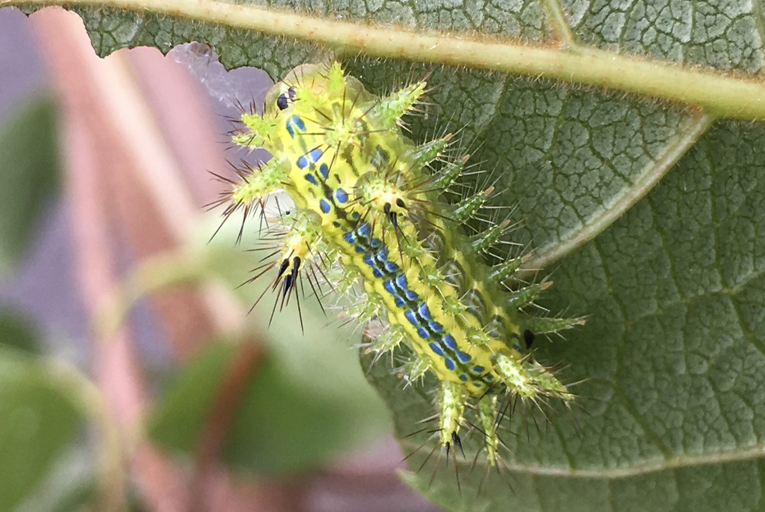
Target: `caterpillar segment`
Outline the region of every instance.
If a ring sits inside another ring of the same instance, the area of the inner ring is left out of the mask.
[[[270,229],[269,233],[263,240],[262,246],[252,250],[258,252],[265,252],[260,265],[253,269],[254,275],[242,285],[254,282],[270,271],[276,271],[270,287],[266,288],[250,309],[254,309],[269,290],[277,292],[271,315],[271,321],[277,308],[281,310],[288,305],[294,293],[302,328],[302,311],[300,307],[300,295],[306,295],[302,277],[305,275],[311,295],[316,295],[321,306],[321,296],[322,284],[329,281],[321,269],[326,266],[326,258],[333,254],[333,248],[324,244],[313,213],[309,211],[299,211],[294,213],[285,213],[280,216],[280,223],[277,227]],[[303,288],[300,293],[295,292],[299,286]]]
[[[452,206],[440,200],[441,193],[453,184],[467,162],[467,156],[443,164],[439,173],[430,168],[449,146],[451,135],[416,147],[402,132],[402,116],[414,108],[426,87],[425,82],[416,82],[382,99],[370,94],[356,78],[345,75],[340,64],[299,66],[268,92],[263,116],[244,114],[233,141],[248,148],[265,147],[274,157],[246,180],[234,185],[228,195],[233,204],[254,204],[279,188],[287,192],[296,205],[295,221],[279,255],[277,283],[281,282],[282,299],[294,287],[296,273],[320,250],[331,253],[330,260],[342,262],[344,278],[338,286],[341,292],[360,287],[364,293],[348,311],[363,322],[381,316],[389,327],[369,348],[382,355],[404,344],[414,355],[399,371],[409,384],[431,371],[441,383],[437,399],[438,425],[436,436],[447,452],[461,450],[460,431],[466,429],[480,431],[488,464],[497,465],[500,442],[496,430],[512,399],[536,401],[553,398],[568,402],[574,397],[553,373],[535,360],[530,348],[535,334],[557,332],[583,323],[582,319],[535,318],[524,311],[551,282],[543,282],[512,291],[504,285],[522,265],[526,257],[511,259],[491,268],[481,263],[481,257],[508,232],[510,222],[502,222],[469,238],[459,226],[476,216],[494,191],[491,186]],[[466,405],[477,411],[478,423],[469,425],[465,418]]]

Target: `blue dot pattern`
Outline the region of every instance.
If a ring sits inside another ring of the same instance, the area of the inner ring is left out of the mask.
[[[316,163],[321,157],[323,153],[319,148],[314,148],[306,154],[299,157],[296,162],[297,167],[302,169],[312,163]],[[326,164],[322,164],[322,168],[326,168]],[[324,172],[320,169],[325,178]],[[306,174],[306,179],[308,179],[307,176]]]
[[[484,375],[485,369],[478,365],[469,365],[472,357],[459,349],[453,336],[444,332],[443,326],[434,320],[426,302],[408,287],[406,275],[399,265],[389,260],[388,250],[380,239],[372,237],[371,225],[367,222],[361,222],[353,230],[343,234],[343,240],[354,247],[357,253],[363,254],[362,261],[371,268],[374,277],[383,279],[383,289],[391,295],[397,307],[404,308],[404,317],[415,329],[420,338],[429,342],[428,346],[434,355],[442,358],[446,368],[451,371],[461,370],[458,377],[463,383],[471,379],[476,387],[491,387],[491,373]]]
[[[322,152],[319,148],[314,148],[309,152],[308,156],[310,161],[314,163],[318,162],[323,153]]]
[[[306,130],[305,125],[301,118],[297,115],[293,115],[293,116],[286,120],[286,128],[291,138],[295,138],[296,129],[301,130],[299,131],[305,132]]]

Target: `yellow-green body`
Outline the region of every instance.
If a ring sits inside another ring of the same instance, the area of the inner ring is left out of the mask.
[[[280,188],[286,191],[296,204],[292,232],[287,234],[279,260],[280,276],[293,276],[282,292],[287,293],[301,267],[316,261],[320,253],[340,260],[344,276],[340,283],[343,290],[361,285],[365,293],[351,310],[362,320],[378,317],[386,319],[390,329],[374,348],[387,351],[404,342],[416,355],[409,364],[413,378],[431,370],[443,384],[439,396],[441,444],[458,443],[457,432],[462,425],[465,401],[476,400],[484,427],[495,420],[497,395],[533,399],[543,395],[568,400],[571,396],[563,385],[527,353],[528,333],[549,332],[569,327],[579,320],[537,319],[524,314],[522,308],[547,286],[541,284],[515,293],[501,284],[521,261],[506,262],[505,267],[492,269],[480,263],[482,250],[503,232],[506,225],[497,226],[490,234],[467,237],[460,227],[489,197],[491,188],[453,207],[443,204],[428,165],[448,142],[417,147],[401,133],[400,117],[415,103],[426,85],[418,82],[382,100],[369,94],[356,78],[345,76],[338,63],[329,66],[309,65],[298,67],[268,93],[263,117],[247,113],[241,118],[245,128],[234,137],[235,142],[249,146],[263,146],[273,154],[272,160],[231,192],[235,204],[249,204]],[[494,431],[486,433],[485,449],[492,465],[495,461],[497,444]],[[454,174],[465,161],[456,161],[443,172]]]

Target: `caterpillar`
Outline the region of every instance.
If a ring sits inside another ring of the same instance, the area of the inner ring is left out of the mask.
[[[430,371],[440,383],[435,400],[437,425],[432,432],[448,455],[462,449],[460,433],[467,429],[479,432],[489,467],[500,462],[498,426],[512,401],[534,402],[556,399],[567,404],[575,397],[553,372],[535,359],[531,348],[536,335],[556,332],[585,323],[582,318],[535,317],[527,312],[541,292],[551,286],[549,280],[516,288],[507,285],[526,260],[522,255],[488,267],[482,259],[511,228],[509,221],[495,223],[484,231],[470,235],[462,227],[485,206],[494,189],[491,185],[456,204],[449,204],[441,198],[463,171],[469,157],[452,158],[435,171],[434,166],[452,143],[450,134],[417,146],[404,134],[402,117],[413,110],[426,91],[426,80],[417,81],[382,98],[369,93],[358,79],[346,74],[339,63],[299,65],[267,92],[263,116],[243,110],[239,127],[232,132],[233,143],[248,148],[265,148],[274,156],[262,166],[239,171],[239,179],[224,179],[229,185],[218,204],[225,204],[224,219],[243,208],[246,217],[256,211],[264,212],[267,196],[284,190],[295,204],[294,210],[281,216],[270,260],[258,268],[254,280],[270,271],[275,273],[270,289],[276,292],[275,308],[289,302],[299,285],[304,275],[316,296],[319,282],[326,279],[337,292],[358,295],[346,312],[363,324],[379,318],[386,322],[386,330],[372,341],[370,349],[380,354],[402,349],[410,356],[400,370],[407,382],[415,382]],[[330,280],[325,273],[334,265],[342,268],[339,276]],[[475,411],[477,424],[466,421],[466,406]]]

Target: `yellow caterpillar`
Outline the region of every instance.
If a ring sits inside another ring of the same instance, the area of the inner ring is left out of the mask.
[[[233,140],[241,146],[266,148],[274,157],[261,168],[242,175],[226,195],[227,215],[240,208],[262,208],[267,195],[283,189],[295,202],[295,210],[282,218],[284,234],[280,249],[264,271],[275,268],[274,286],[283,304],[297,287],[300,274],[306,271],[311,284],[330,262],[341,264],[343,276],[333,286],[342,292],[362,288],[364,294],[350,311],[361,323],[377,318],[387,320],[388,328],[371,346],[382,354],[404,344],[412,355],[404,370],[411,381],[432,371],[439,380],[437,437],[445,449],[461,447],[460,430],[468,428],[464,416],[466,402],[474,405],[489,465],[497,465],[499,442],[497,428],[504,404],[516,399],[536,401],[548,397],[568,402],[574,397],[549,370],[535,360],[529,350],[535,335],[555,332],[583,323],[582,319],[538,318],[523,312],[550,283],[545,282],[514,290],[503,285],[520,267],[524,258],[511,259],[491,268],[481,263],[481,258],[507,231],[509,222],[499,223],[470,238],[459,228],[482,208],[492,191],[490,187],[452,206],[438,199],[460,174],[468,158],[457,159],[433,174],[429,165],[448,147],[450,135],[416,147],[401,131],[401,117],[415,105],[427,86],[424,81],[414,83],[382,99],[369,93],[357,79],[345,75],[340,64],[298,66],[268,92],[263,116],[244,112]]]

